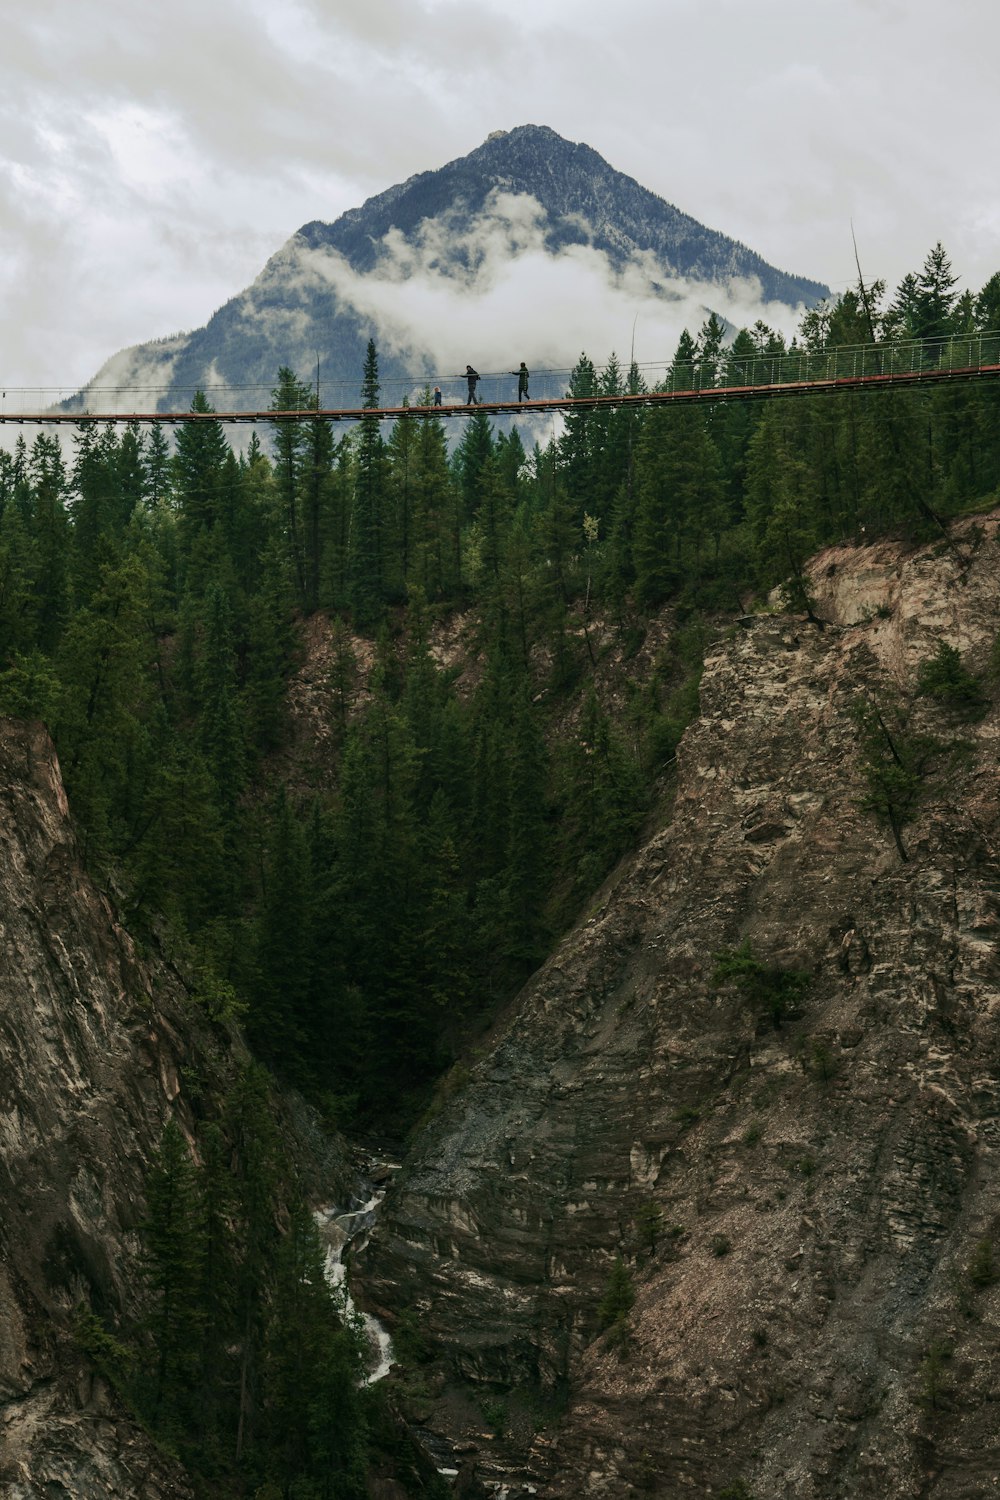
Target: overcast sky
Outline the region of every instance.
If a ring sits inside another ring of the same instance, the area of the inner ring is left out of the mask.
[[[997,59],[1000,54],[1000,0],[526,0],[238,0],[174,0],[153,6],[130,0],[12,0],[4,9],[0,71],[0,295],[4,304],[0,380],[8,387],[77,388],[119,347],[202,325],[217,307],[253,279],[269,256],[305,221],[334,218],[385,187],[469,152],[493,130],[533,122],[592,146],[616,167],[706,224],[744,242],[783,269],[843,288],[855,275],[849,223],[853,219],[865,274],[896,284],[941,238],[964,285],[977,289],[1000,265],[1000,193]]]

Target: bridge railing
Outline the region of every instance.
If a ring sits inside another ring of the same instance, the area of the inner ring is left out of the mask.
[[[665,381],[658,389],[672,391],[811,383],[881,376],[904,376],[930,371],[975,371],[1000,365],[1000,332],[979,332],[943,338],[872,343],[815,350],[800,349],[778,352],[760,351],[740,357],[724,351],[715,359],[670,365]]]
[[[742,393],[757,388],[774,391],[828,388],[839,381],[854,382],[872,378],[959,376],[1000,373],[1000,330],[953,335],[942,339],[889,341],[812,350],[803,348],[770,352],[759,350],[742,356],[725,349],[713,358],[681,363],[644,365],[644,375],[650,394],[684,392],[708,393],[714,390]],[[158,413],[169,419],[163,403],[179,393],[170,387],[89,387],[82,410],[78,398],[53,401],[53,391],[5,388],[0,403],[0,425],[25,419],[38,421],[117,420],[153,420]],[[213,406],[230,420],[270,420],[265,403],[274,392],[261,386],[244,386],[207,390]],[[512,375],[494,371],[481,377],[478,397],[488,406],[515,402]],[[333,390],[324,390],[320,410],[360,415],[355,388],[348,382],[336,382]],[[568,393],[572,372],[548,368],[535,372],[545,393],[532,392],[537,404],[562,405],[561,396],[552,397],[552,388]],[[395,379],[382,391],[383,408],[395,410],[418,396],[424,385]],[[445,390],[445,408],[452,414],[465,407],[465,383],[457,377],[440,377]],[[175,405],[173,412],[188,421],[188,410]],[[592,394],[596,400],[603,395],[599,387]]]

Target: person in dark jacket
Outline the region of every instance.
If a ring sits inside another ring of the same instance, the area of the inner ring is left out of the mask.
[[[435,386],[433,396],[433,403],[436,407],[442,405],[442,392],[440,386]]]
[[[466,377],[468,384],[468,395],[466,404],[479,404],[476,392],[476,385],[480,378],[479,374],[475,371],[471,365],[467,365],[466,370]]]
[[[524,361],[522,361],[517,371],[509,372],[518,376],[518,403],[529,399],[528,390],[528,385],[530,374],[526,366]]]

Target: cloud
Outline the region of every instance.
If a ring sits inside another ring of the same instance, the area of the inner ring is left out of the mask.
[[[176,363],[186,344],[186,335],[180,334],[153,343],[120,351],[109,359],[94,378],[81,392],[81,408],[99,411],[136,410],[136,392],[146,398],[146,410],[155,410],[159,396],[168,390]]]
[[[695,333],[712,309],[739,327],[759,319],[791,333],[798,315],[785,305],[765,303],[755,279],[720,285],[668,277],[651,254],[638,254],[620,270],[603,251],[589,244],[569,246],[554,255],[546,246],[546,214],[536,198],[494,190],[482,211],[469,220],[457,209],[425,221],[409,241],[393,230],[381,240],[376,269],[361,276],[335,251],[307,249],[294,240],[272,274],[289,274],[301,292],[323,283],[375,328],[380,348],[410,362],[414,376],[458,377],[469,361],[487,380],[482,393],[490,396],[489,381],[525,360],[531,368],[569,371],[583,351],[600,364],[614,351],[627,363],[634,335],[636,360],[649,367],[648,380],[660,379],[684,327]]]

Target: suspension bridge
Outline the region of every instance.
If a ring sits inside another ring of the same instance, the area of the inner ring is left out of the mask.
[[[901,390],[1000,378],[1000,331],[942,339],[868,344],[816,351],[800,349],[733,358],[727,351],[691,364],[658,365],[665,375],[650,389],[542,397],[518,402],[509,395],[515,378],[500,371],[478,377],[484,392],[475,403],[448,396],[438,405],[428,401],[429,382],[408,383],[396,404],[377,406],[319,405],[289,411],[253,405],[252,396],[264,387],[235,387],[251,405],[210,411],[147,409],[142,404],[156,388],[120,387],[88,388],[87,399],[104,398],[104,408],[80,407],[72,400],[31,410],[14,409],[14,401],[28,392],[8,388],[0,401],[0,423],[21,425],[158,423],[168,426],[217,422],[278,424],[311,420],[354,423],[368,419],[391,421],[464,418],[475,413],[531,416],[555,412],[580,412],[784,398],[862,391]],[[535,370],[532,380],[550,384],[569,371]],[[442,377],[454,388],[466,377]],[[231,397],[234,387],[219,388]]]

